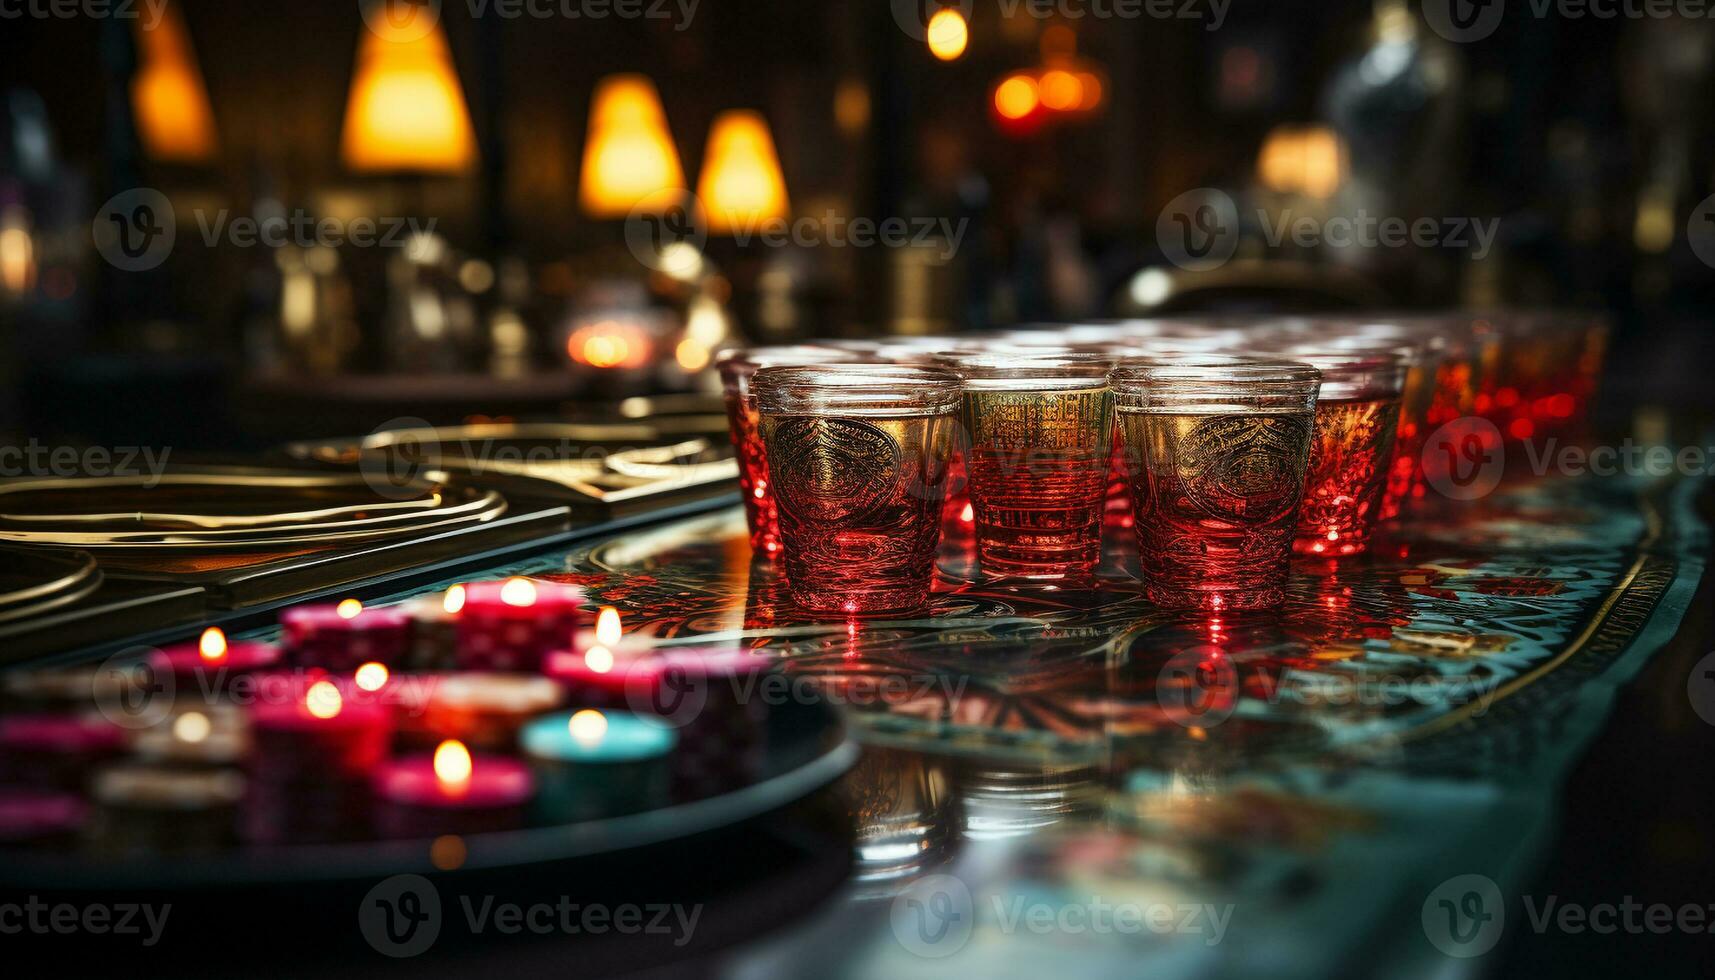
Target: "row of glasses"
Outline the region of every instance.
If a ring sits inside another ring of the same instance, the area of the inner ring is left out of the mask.
[[[1310,318],[1222,318],[1205,321],[1126,320],[980,336],[832,342],[730,353],[719,361],[745,477],[745,501],[757,552],[779,557],[795,603],[811,612],[865,615],[909,611],[927,600],[941,528],[972,525],[985,576],[1057,581],[1090,578],[1100,560],[1104,514],[1112,515],[1116,484],[1137,539],[1148,594],[1160,605],[1219,609],[1267,606],[1279,602],[1291,552],[1337,559],[1364,552],[1374,527],[1424,493],[1424,436],[1455,415],[1482,414],[1509,381],[1503,339],[1521,330],[1474,316],[1387,315]],[[949,499],[952,472],[967,470],[969,498]],[[1595,380],[1579,374],[1562,383],[1587,398]],[[1580,325],[1581,353],[1600,331]]]

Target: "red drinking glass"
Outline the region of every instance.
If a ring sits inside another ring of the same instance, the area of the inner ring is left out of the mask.
[[[771,367],[758,372],[753,381],[777,512],[788,590],[796,605],[815,613],[858,615],[912,611],[927,604],[940,534],[948,461],[957,424],[961,380],[946,369],[910,365],[834,363],[810,367]]]
[[[1110,375],[1119,427],[1124,436],[1135,511],[1140,568],[1149,598],[1161,606],[1213,610],[1268,607],[1281,603],[1309,455],[1320,374],[1307,364],[1267,358],[1187,355],[1170,360],[1126,361]]]
[[[1330,558],[1364,552],[1381,510],[1381,501],[1391,463],[1407,368],[1406,355],[1394,350],[1309,349],[1293,348],[1287,355],[1315,366],[1323,376],[1315,413],[1315,429],[1303,501],[1293,548],[1300,553]]]
[[[1040,579],[1087,578],[1099,563],[1102,525],[1112,453],[1112,395],[1106,380],[1114,359],[1103,353],[1022,350],[960,357],[954,364],[965,380],[962,398],[964,429],[969,441],[966,456],[979,559],[987,575]]]
[[[751,383],[754,374],[766,367],[817,364],[857,359],[858,354],[826,346],[804,345],[749,348],[726,352],[716,362],[722,380],[731,436],[739,465],[739,479],[753,553],[772,558],[780,551],[776,506],[767,476],[766,453],[760,431],[760,420]]]

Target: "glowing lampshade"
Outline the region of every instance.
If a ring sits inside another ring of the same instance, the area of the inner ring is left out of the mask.
[[[1302,193],[1315,198],[1328,198],[1338,189],[1344,170],[1344,148],[1338,136],[1326,127],[1317,126],[1302,128],[1280,126],[1269,133],[1258,156],[1257,172],[1259,181],[1270,190],[1283,193]]]
[[[592,100],[580,175],[579,204],[585,213],[596,218],[624,218],[645,201],[658,200],[664,209],[670,202],[667,191],[684,190],[685,182],[677,150],[669,133],[660,99],[652,82],[640,73],[607,76],[598,83]]]
[[[153,159],[174,162],[204,162],[213,156],[216,149],[214,122],[204,82],[197,64],[186,27],[176,7],[163,4],[162,13],[151,28],[143,26],[148,18],[134,20],[140,68],[132,80],[130,95],[144,151]]]
[[[743,227],[754,228],[761,221],[786,217],[788,213],[787,192],[772,138],[766,122],[759,113],[747,110],[732,110],[718,115],[711,128],[696,193],[703,207],[707,230],[712,234],[727,234]]]
[[[384,15],[365,19],[346,110],[341,145],[341,156],[347,166],[358,171],[424,171],[450,173],[466,170],[476,159],[475,141],[466,103],[444,34],[438,25],[420,36],[413,23],[399,30]]]

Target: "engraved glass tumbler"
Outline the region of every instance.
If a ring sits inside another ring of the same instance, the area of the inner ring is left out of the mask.
[[[1191,354],[1168,361],[1125,361],[1109,376],[1133,494],[1140,569],[1148,595],[1158,606],[1217,610],[1266,607],[1280,604],[1288,574],[1293,532],[1304,492],[1320,375],[1313,367],[1293,361]]]
[[[1106,380],[1114,358],[1100,353],[1015,351],[963,356],[952,362],[965,380],[961,414],[969,442],[967,465],[980,562],[986,575],[1052,580],[1089,577],[1100,559],[1102,525],[1112,458],[1112,395]]]
[[[927,604],[940,534],[948,462],[957,422],[961,384],[958,374],[939,368],[891,364],[830,364],[762,369],[753,380],[776,505],[789,594],[798,606],[815,613],[859,615],[912,611]]]

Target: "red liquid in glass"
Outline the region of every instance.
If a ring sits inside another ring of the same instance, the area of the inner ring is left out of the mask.
[[[853,615],[911,611],[927,603],[940,535],[949,455],[956,420],[950,414],[939,416],[881,417],[784,416],[763,418],[762,431],[767,450],[789,593],[796,604],[809,611]]]
[[[1314,417],[1308,411],[1204,414],[1121,411],[1118,416],[1127,447],[1127,469],[1131,482],[1140,567],[1148,596],[1159,605],[1180,608],[1233,609],[1279,605],[1288,573],[1292,535],[1302,494]]]
[[[970,459],[980,561],[985,574],[1002,576],[1057,577],[1091,574],[1100,558],[1100,537],[1109,460],[1106,454],[1035,451],[1019,453],[974,447]]]
[[[737,457],[742,500],[745,508],[751,547],[756,554],[772,557],[780,551],[777,511],[768,479],[766,453],[760,430],[760,418],[754,395],[740,396],[729,393],[726,399],[730,435]]]
[[[1380,509],[1381,496],[1387,479],[1400,409],[1399,398],[1383,399],[1343,399],[1317,402],[1315,431],[1294,549],[1300,553],[1331,557],[1364,552]]]

